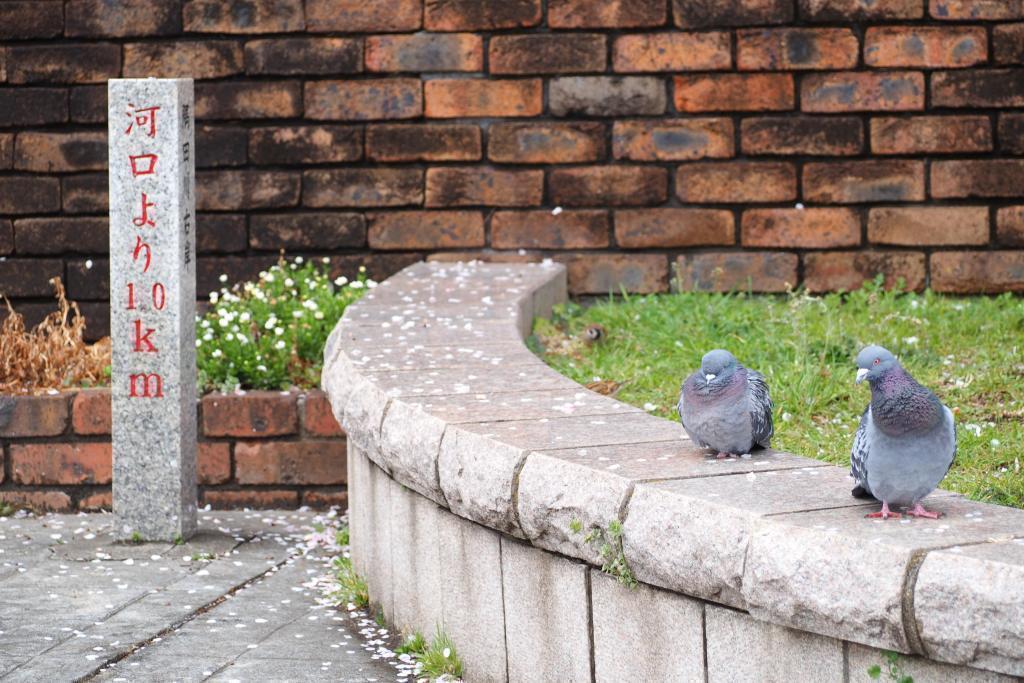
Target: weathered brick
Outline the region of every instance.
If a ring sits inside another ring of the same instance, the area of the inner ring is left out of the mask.
[[[14,134],[0,134],[0,170],[7,170],[12,168],[13,164],[14,138]]]
[[[870,209],[868,224],[868,239],[871,243],[904,246],[956,245],[986,245],[989,240],[989,227],[988,208],[983,206],[969,207],[945,206],[915,206],[911,207],[879,207]]]
[[[543,105],[542,82],[538,79],[509,80],[460,79],[439,79],[426,82],[424,86],[425,115],[434,118],[475,117],[514,117],[535,116],[541,113]]]
[[[313,164],[352,161],[362,158],[362,129],[352,126],[317,125],[313,126],[280,126],[250,129],[249,133],[248,156],[253,163],[262,164]]]
[[[317,208],[324,207],[367,207],[400,206],[423,203],[423,170],[414,168],[387,168],[353,169],[313,170],[305,171],[303,175],[303,202],[305,206]]]
[[[972,160],[936,161],[931,163],[931,193],[934,198],[1005,197],[1010,198],[1019,197],[1024,186],[1024,160],[995,159],[991,160]]]
[[[938,292],[973,294],[1008,292],[1024,292],[1024,250],[1006,251],[978,251],[934,252],[931,257],[931,286]]]
[[[119,77],[121,68],[121,46],[109,43],[84,44],[32,45],[7,47],[8,81],[13,84],[34,83],[105,83],[108,79]]]
[[[196,189],[196,209],[202,211],[245,210],[294,206],[298,204],[300,193],[300,175],[295,172],[247,170],[226,170],[197,172]]]
[[[15,169],[38,172],[69,172],[107,169],[107,132],[80,131],[82,132],[22,132],[17,135],[15,147],[14,162]]]
[[[794,105],[794,87],[792,75],[786,74],[732,74],[686,75],[676,76],[674,80],[674,98],[676,109],[684,112],[790,110]]]
[[[299,493],[293,490],[281,490],[249,489],[247,490],[206,490],[202,492],[201,505],[210,505],[214,509],[292,509],[298,507]]]
[[[864,203],[884,201],[923,201],[925,197],[925,170],[923,161],[909,160],[864,160],[858,161],[808,163],[803,168],[803,196],[807,201],[827,203]]]
[[[392,275],[413,264],[423,261],[423,255],[415,252],[405,252],[398,251],[394,252],[363,253],[332,256],[330,276],[334,278],[343,275],[352,279],[361,268],[365,268],[365,273],[370,277],[378,281],[383,281]]]
[[[109,484],[111,480],[111,443],[47,443],[43,444],[16,444],[11,446],[10,453],[12,478],[16,483],[24,485],[55,485]]]
[[[661,121],[640,120],[630,121],[618,121],[614,123],[612,141],[614,158],[640,161],[665,161],[710,158],[725,158],[733,156],[734,150],[732,120],[725,118],[693,118]]]
[[[370,124],[366,130],[366,155],[368,159],[379,161],[476,161],[482,157],[482,145],[480,128],[474,125],[454,124]],[[491,129],[492,139],[496,126],[501,124],[495,124]]]
[[[205,79],[225,77],[241,73],[243,69],[242,47],[234,41],[209,40],[205,41],[185,41],[132,43],[124,45],[124,77],[129,78],[157,77],[162,78],[186,78]]]
[[[607,247],[609,243],[609,218],[606,211],[592,210],[564,211],[556,215],[546,210],[521,212],[503,211],[496,212],[491,221],[491,246],[498,249],[583,249]]]
[[[236,33],[240,34],[289,32],[304,30],[305,24],[302,0],[185,0],[182,12],[185,32],[210,33]]]
[[[373,249],[398,250],[466,248],[484,246],[484,226],[482,214],[475,211],[400,211],[396,212],[368,214],[370,222],[368,236],[369,246]]]
[[[66,287],[68,298],[76,301],[89,300],[101,301],[106,304],[110,294],[109,273],[109,260],[105,258],[90,258],[88,259],[68,259],[66,265]]]
[[[346,491],[316,490],[307,489],[302,491],[302,495],[301,500],[303,505],[315,510],[323,510],[331,508],[337,508],[341,510],[348,510],[348,495]]]
[[[548,181],[551,202],[570,206],[629,206],[659,204],[667,200],[668,188],[668,175],[666,169],[657,167],[616,165],[572,168],[560,168],[550,171]]]
[[[0,219],[0,255],[6,255],[11,253],[14,249],[14,241],[13,224],[11,220],[7,219]]]
[[[323,391],[312,390],[306,393],[302,406],[302,420],[304,432],[307,436],[324,437],[341,437],[345,435],[333,413],[328,397]]]
[[[1024,246],[1024,205],[998,208],[997,215],[997,242],[1003,245],[1020,247]]]
[[[0,3],[0,40],[23,40],[37,38],[51,38],[61,35],[64,28],[64,18],[63,3],[59,0],[10,0]]]
[[[290,393],[286,394],[267,391],[252,391],[245,394],[208,394],[202,398],[202,434],[208,437],[266,437],[296,434],[298,429],[297,395]]]
[[[0,127],[41,125],[53,123],[62,123],[68,120],[67,92],[62,89],[38,88],[0,88]]]
[[[974,69],[965,71],[942,71],[933,73],[931,81],[932,107],[965,107],[969,108],[988,107],[1024,107],[1024,69]]]
[[[7,78],[7,52],[6,48],[0,48],[0,83],[6,82]]]
[[[863,129],[860,119],[852,117],[785,116],[777,117],[744,118],[741,124],[741,146],[744,153],[752,155],[798,155],[833,156],[856,155],[862,151],[864,143]]]
[[[181,32],[181,0],[164,0],[155,3],[150,0],[120,0],[114,3],[109,0],[68,0],[65,7],[65,35],[69,37],[94,38],[141,36],[155,36],[175,34]]]
[[[424,24],[426,29],[434,31],[487,30],[533,27],[539,24],[542,18],[541,0],[426,0],[424,8]]]
[[[66,176],[61,179],[62,210],[68,214],[91,213],[102,213],[108,211],[108,192],[107,175],[102,173],[71,176]]]
[[[988,45],[986,30],[982,27],[902,27],[870,27],[866,32],[864,54],[865,62],[868,66],[881,67],[914,67],[931,68],[969,66],[987,61]]]
[[[785,292],[796,285],[798,276],[798,258],[796,254],[776,252],[719,252],[681,255],[677,260],[677,286],[684,291],[696,290],[726,292],[735,290],[761,292]]]
[[[366,229],[365,220],[361,214],[351,213],[298,213],[292,212],[285,214],[255,214],[250,219],[249,245],[254,249],[275,251],[281,249],[332,249],[364,246],[366,241]]]
[[[925,94],[924,75],[916,72],[893,72],[877,73],[855,72],[841,72],[824,74],[809,74],[804,77],[801,88],[802,110],[813,112],[893,111],[920,110],[924,108]]]
[[[370,2],[363,0],[306,0],[306,28],[312,32],[368,32],[413,31],[422,27],[423,0],[392,0],[386,3]]]
[[[423,113],[422,85],[419,79],[404,78],[374,80],[306,82],[304,98],[306,118],[316,119],[363,120],[415,118]]]
[[[362,70],[363,45],[361,40],[352,38],[332,38],[300,38],[264,39],[248,41],[245,46],[245,69],[247,73],[257,75],[303,75],[356,73]]]
[[[729,69],[732,62],[730,33],[715,31],[698,33],[685,33],[677,32],[623,35],[616,38],[613,47],[613,67],[616,72],[700,71]]]
[[[195,86],[195,103],[196,117],[200,119],[279,118],[299,116],[302,112],[302,96],[299,82],[241,82],[227,81],[212,83],[200,83]]]
[[[231,478],[231,459],[230,444],[226,442],[199,442],[197,450],[197,477],[199,485],[216,485],[225,483]]]
[[[235,447],[235,477],[240,485],[265,485],[280,484],[303,485],[316,484],[325,485],[346,483],[346,452],[344,443],[339,441],[306,440],[297,442],[268,441],[264,442],[239,442]]]
[[[476,205],[507,207],[540,205],[543,199],[544,173],[540,170],[509,171],[490,168],[479,168],[442,167],[428,169],[426,175],[426,206],[433,207],[478,206]]]
[[[992,33],[993,55],[996,64],[1024,65],[1024,23],[1016,23],[1014,24],[1003,24],[994,26]]]
[[[652,77],[587,76],[552,78],[549,83],[549,108],[552,115],[557,116],[581,115],[615,117],[635,115],[659,115],[665,113],[666,103],[665,83],[661,79]]]
[[[676,25],[682,28],[739,26],[787,23],[793,19],[793,0],[673,0],[674,17]]]
[[[886,19],[914,19],[923,17],[924,9],[922,0],[799,0],[798,4],[801,17],[811,21],[852,21]]]
[[[819,29],[783,28],[779,29],[758,29],[742,30],[737,33],[737,61],[739,69],[761,71],[813,69],[818,70],[856,68],[859,54],[859,41],[850,29]]]
[[[877,154],[915,154],[971,152],[985,152],[993,149],[990,119],[984,116],[923,116],[910,118],[872,118],[871,123],[871,141],[872,151]]]
[[[679,166],[676,173],[676,195],[683,203],[730,203],[790,201],[796,198],[797,188],[796,168],[788,162],[764,161],[737,161],[720,163],[692,163]]]
[[[731,212],[725,210],[690,208],[660,208],[658,209],[621,210],[615,211],[615,233],[618,246],[625,248],[677,248],[714,245],[728,245],[733,243],[735,237],[734,220]]]
[[[925,283],[925,255],[920,253],[903,251],[866,251],[862,252],[832,252],[807,254],[804,259],[804,286],[809,292],[820,293],[831,291],[852,291],[882,274],[885,288],[894,289],[902,282],[904,290],[923,291]]]
[[[853,209],[831,208],[809,208],[805,209],[788,208],[784,209],[751,209],[743,212],[741,227],[741,240],[744,247],[770,247],[815,249],[858,246],[861,240],[861,226],[858,214]]]
[[[260,272],[272,266],[279,260],[279,256],[263,255],[244,257],[217,257],[201,256],[197,261],[197,280],[196,291],[198,299],[205,299],[210,292],[217,291],[234,283],[258,279]],[[225,274],[228,278],[226,283],[221,282],[220,277]]]
[[[245,215],[235,214],[205,214],[201,213],[197,215],[196,238],[196,249],[199,254],[240,252],[245,250],[248,244],[248,240]]]
[[[1020,0],[930,0],[929,6],[931,16],[937,19],[950,20],[999,20],[1024,18],[1024,2]]]
[[[569,292],[575,295],[590,294],[603,295],[618,294],[623,290],[634,293],[656,293],[668,291],[668,258],[660,254],[580,254],[566,259]]]
[[[19,176],[5,176],[0,183],[0,215],[46,213],[60,210],[60,185],[57,178],[47,177]]]
[[[493,37],[490,41],[489,52],[489,70],[495,74],[547,74],[601,72],[605,70],[606,58],[606,39],[603,35],[582,33],[560,34],[545,34],[503,35]]]
[[[489,129],[488,156],[491,160],[506,163],[574,163],[596,161],[606,156],[605,125],[595,122],[573,123],[494,123]]]
[[[54,512],[69,512],[73,508],[71,499],[66,493],[58,491],[26,491],[12,490],[0,492],[0,501],[19,507],[33,510],[39,512],[47,511]]]
[[[667,22],[667,0],[548,0],[548,25],[553,28],[604,28],[617,29],[662,26]]]
[[[23,218],[15,221],[15,237],[16,251],[20,254],[51,254],[78,253],[93,254],[106,252],[109,247],[109,232],[106,217],[83,217],[79,218],[65,217],[54,217],[50,218]]]
[[[106,85],[90,85],[70,88],[68,96],[68,106],[71,121],[78,123],[106,123],[108,108]]]
[[[108,490],[86,496],[80,499],[78,503],[78,510],[88,512],[110,511],[112,508],[112,493]]]
[[[434,72],[457,71],[481,71],[483,67],[483,41],[481,36],[469,33],[438,34],[426,33],[404,35],[371,36],[366,39],[366,70],[377,72]]]
[[[5,398],[5,402],[10,401],[13,405],[4,409],[0,415],[0,437],[47,437],[60,435],[65,431],[69,417],[68,395],[41,395],[39,396],[13,396]],[[0,262],[0,288],[4,289],[5,296],[15,296],[4,285],[6,281],[4,264],[11,261]]]
[[[248,131],[244,128],[229,126],[197,125],[195,130],[196,150],[196,167],[201,168],[207,168],[244,165],[247,163]]]

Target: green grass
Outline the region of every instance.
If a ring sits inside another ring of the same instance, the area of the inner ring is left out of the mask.
[[[774,401],[776,433],[772,447],[847,466],[853,434],[870,396],[867,386],[854,384],[856,352],[869,343],[881,344],[897,355],[916,379],[936,392],[955,413],[958,427],[958,457],[942,486],[980,500],[1024,508],[1024,453],[1024,299],[1012,296],[960,298],[931,294],[892,293],[872,284],[851,294],[814,297],[797,293],[786,296],[695,293],[623,297],[604,300],[586,309],[574,304],[560,307],[551,321],[537,320],[533,344],[550,365],[584,385],[598,379],[623,383],[615,397],[665,418],[678,420],[675,407],[682,379],[698,368],[702,354],[714,348],[727,348],[745,365],[766,374]],[[580,333],[592,323],[605,327],[605,340],[591,347],[578,340]]]
[[[335,576],[337,583],[337,589],[334,596],[338,603],[352,603],[358,608],[365,608],[369,606],[369,599],[368,586],[365,580],[357,574],[349,557],[340,556],[334,559]]]
[[[450,638],[439,626],[433,640],[422,652],[416,655],[420,667],[417,673],[418,677],[434,681],[444,677],[461,679],[463,674],[463,665],[458,655],[454,644]]]

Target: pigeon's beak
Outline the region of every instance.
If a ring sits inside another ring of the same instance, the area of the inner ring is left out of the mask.
[[[710,382],[716,378],[716,374],[706,374],[705,377],[706,382]]]
[[[862,383],[869,371],[868,369],[861,368],[857,370],[856,379],[856,384]]]

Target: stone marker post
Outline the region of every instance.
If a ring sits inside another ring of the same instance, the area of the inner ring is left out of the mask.
[[[195,304],[194,96],[192,79],[110,79],[108,93],[112,374],[113,506],[117,536],[155,541],[190,537],[196,529],[196,417]]]

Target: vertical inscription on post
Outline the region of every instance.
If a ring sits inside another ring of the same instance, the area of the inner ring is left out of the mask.
[[[110,257],[113,430],[113,503],[116,533],[123,539],[139,535],[147,541],[190,537],[196,527],[196,439],[194,161],[193,81],[189,79],[125,79],[109,81],[108,94],[110,201]]]

